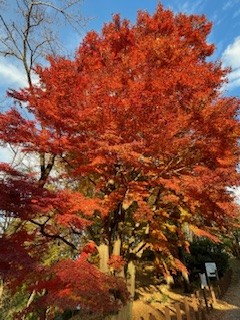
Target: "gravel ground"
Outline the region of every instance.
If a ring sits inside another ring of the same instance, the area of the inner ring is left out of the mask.
[[[212,311],[209,317],[209,320],[240,320],[240,261],[239,261],[234,260],[232,264],[233,272],[233,277],[229,288],[227,292],[221,300],[218,300],[217,304],[215,306],[215,310]]]

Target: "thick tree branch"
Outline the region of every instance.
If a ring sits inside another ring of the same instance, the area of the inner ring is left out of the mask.
[[[49,175],[54,165],[55,161],[56,155],[50,155],[47,166],[46,164],[45,166],[45,156],[47,156],[43,153],[41,153],[40,156],[40,163],[41,175],[39,181],[40,186],[44,186]]]
[[[41,229],[39,230],[42,235],[48,238],[59,240],[60,240],[72,248],[72,249],[77,250],[77,248],[74,244],[70,242],[62,236],[58,234],[52,234],[48,233],[45,229],[46,225],[50,218],[49,218],[43,223],[41,223],[36,221],[32,219],[28,220],[35,225],[36,225]]]

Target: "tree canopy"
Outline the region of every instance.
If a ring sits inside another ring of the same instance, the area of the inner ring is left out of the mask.
[[[233,200],[233,193],[226,187],[239,185],[239,174],[237,168],[239,157],[239,123],[238,119],[239,99],[224,96],[222,90],[228,70],[223,69],[219,61],[214,62],[209,59],[214,51],[214,46],[206,41],[212,25],[203,16],[175,14],[159,5],[152,16],[146,12],[139,12],[136,23],[132,24],[115,14],[112,21],[104,26],[101,33],[89,32],[80,45],[73,60],[62,57],[48,57],[49,67],[36,67],[40,82],[22,90],[8,92],[22,107],[15,106],[0,116],[0,138],[2,142],[21,146],[23,152],[39,155],[39,171],[28,174],[20,172],[5,164],[1,165],[2,176],[0,206],[4,215],[12,217],[16,223],[13,231],[5,234],[0,239],[3,248],[0,268],[1,274],[14,287],[15,283],[27,283],[30,290],[35,290],[40,294],[36,303],[46,308],[50,306],[63,308],[67,306],[105,313],[114,312],[125,302],[128,296],[122,279],[103,272],[94,257],[102,244],[108,246],[112,264],[118,267],[131,260],[143,247],[150,247],[162,272],[166,274],[171,270],[185,270],[178,249],[188,250],[188,232],[206,236],[216,241],[218,233],[230,227],[237,215],[237,207]],[[58,259],[45,266],[43,258],[53,243],[63,243]],[[119,260],[114,249],[117,239],[122,244],[118,254],[124,260]],[[26,106],[31,117],[25,119],[20,109]],[[70,251],[67,258],[64,253],[68,246]],[[82,189],[83,181],[87,186],[88,191]]]

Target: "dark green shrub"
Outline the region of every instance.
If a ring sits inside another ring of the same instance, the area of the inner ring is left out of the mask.
[[[219,277],[222,277],[227,270],[229,266],[229,257],[225,250],[224,244],[220,243],[214,243],[207,239],[199,239],[192,242],[190,246],[190,254],[186,254],[186,262],[190,277],[190,281],[198,280],[198,274],[205,272],[205,262],[215,262],[217,266]]]

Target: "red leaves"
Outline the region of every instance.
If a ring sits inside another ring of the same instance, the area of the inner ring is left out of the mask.
[[[35,143],[34,137],[35,131],[36,133],[35,125],[34,121],[24,119],[21,115],[17,110],[14,108],[4,114],[0,114],[0,137],[1,141],[2,141],[15,144],[23,144],[24,147],[30,146]]]
[[[106,275],[102,273],[93,265],[87,261],[87,255],[83,254],[74,261],[72,260],[63,260],[52,267],[55,275],[53,279],[44,283],[44,288],[47,288],[47,294],[42,299],[42,303],[47,306],[50,305],[57,307],[63,310],[66,308],[75,309],[80,307],[81,310],[89,311],[90,310],[102,316],[111,312],[116,312],[126,300],[128,296],[123,280]],[[118,291],[118,298],[111,292]],[[38,289],[40,289],[41,283],[40,285]]]
[[[1,165],[1,169],[3,176],[2,180],[0,182],[1,193],[0,200],[0,205],[2,210],[3,210],[12,217],[19,218],[23,220],[28,220],[32,218],[37,215],[39,216],[44,215],[52,209],[54,195],[50,193],[50,192],[39,187],[38,181],[37,181],[30,175],[26,175],[11,168],[7,165]]]
[[[95,242],[90,242],[88,243],[87,243],[83,249],[83,252],[87,254],[93,254],[97,253],[97,249],[95,244],[93,243]]]
[[[28,234],[26,231],[22,230],[14,233],[11,236],[1,235],[0,242],[1,247],[0,258],[0,274],[1,278],[8,283],[13,291],[17,290],[19,285],[22,285],[22,283],[26,282],[35,277],[36,273],[40,270],[38,263],[35,258],[32,257],[33,251],[24,244],[27,242],[31,242],[33,239],[32,235]]]
[[[25,175],[19,171],[15,169],[8,163],[2,163],[4,162],[0,163],[0,171],[1,175],[6,176],[10,176],[20,178]]]

